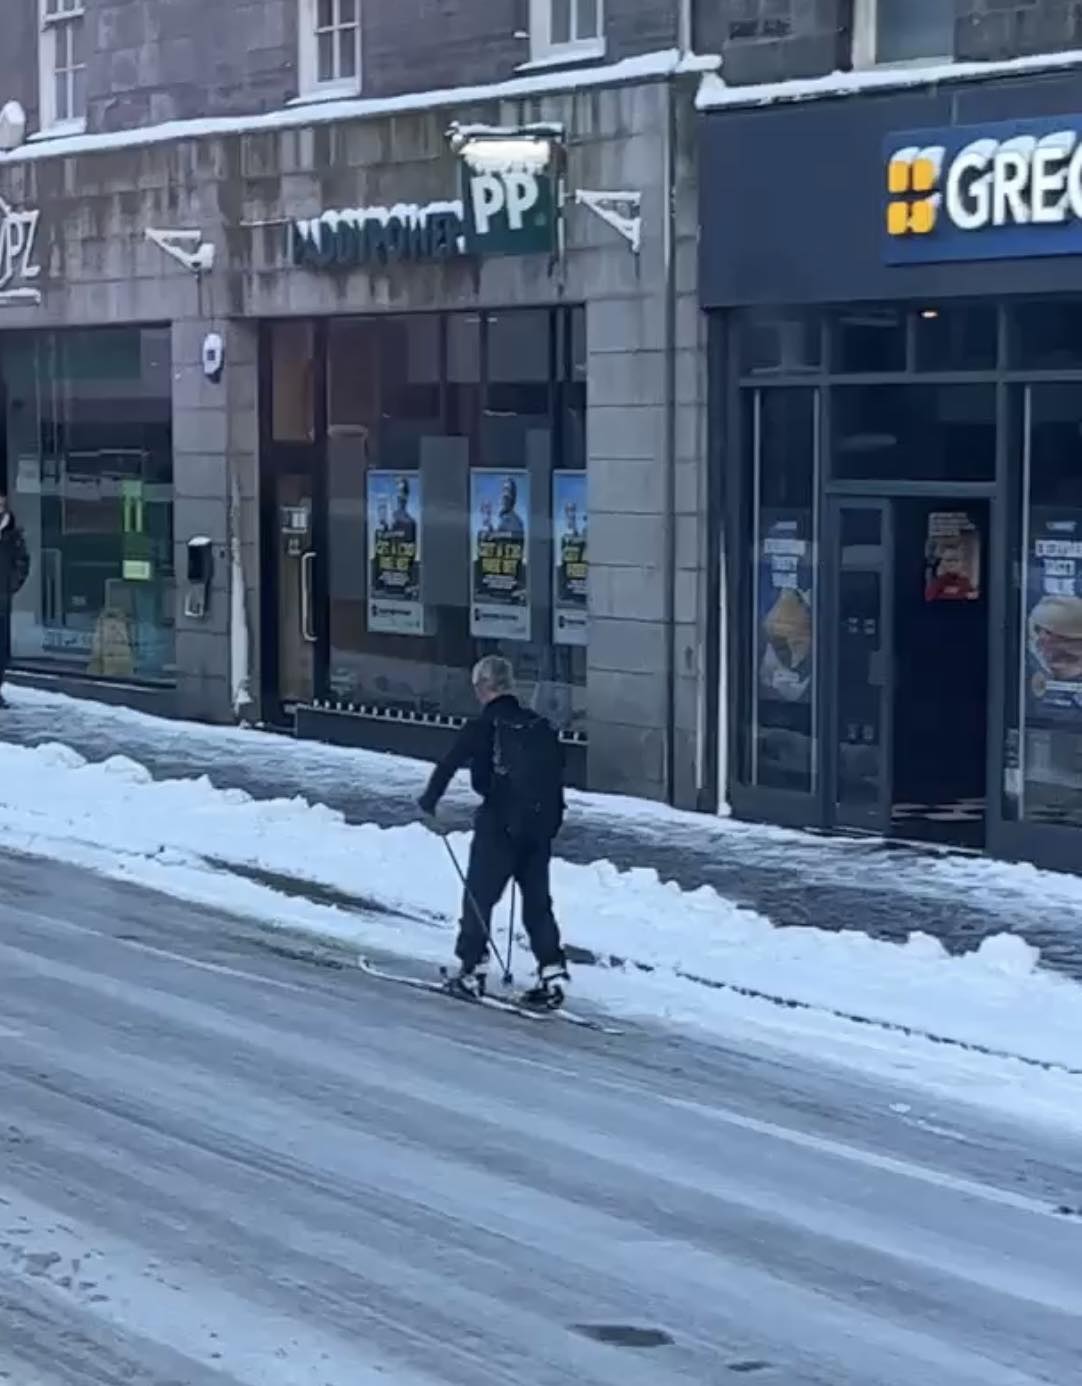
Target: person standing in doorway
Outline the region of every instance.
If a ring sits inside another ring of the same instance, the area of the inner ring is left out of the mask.
[[[10,509],[6,487],[0,487],[0,709],[7,706],[2,694],[2,687],[10,657],[10,623],[12,601],[28,579],[30,565],[29,556],[23,533]]]
[[[483,799],[476,813],[456,953],[457,966],[449,980],[450,989],[469,996],[483,995],[489,965],[492,912],[512,879],[522,893],[523,921],[537,965],[537,983],[521,997],[525,1004],[548,1010],[562,1005],[570,978],[550,895],[551,846],[564,818],[563,755],[557,735],[547,720],[521,705],[515,695],[512,666],[504,657],[488,656],[476,663],[472,678],[474,691],[482,710],[480,716],[467,724],[446,756],[434,770],[418,805],[431,819],[455,772],[468,765],[474,790]]]

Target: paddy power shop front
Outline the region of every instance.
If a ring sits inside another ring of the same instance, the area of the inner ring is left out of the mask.
[[[1056,79],[970,84],[703,116],[701,293],[712,323],[712,422],[727,582],[728,785],[734,812],[755,819],[932,841],[1077,870],[1082,860],[1082,102],[1069,81]]]

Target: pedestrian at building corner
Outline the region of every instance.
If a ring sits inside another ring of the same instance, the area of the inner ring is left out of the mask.
[[[30,567],[29,554],[24,535],[9,505],[6,491],[0,488],[0,689],[6,675],[11,646],[11,609],[14,598],[24,585],[29,575]],[[0,691],[0,708],[7,705]]]

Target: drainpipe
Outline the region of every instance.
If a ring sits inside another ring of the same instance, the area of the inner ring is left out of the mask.
[[[693,0],[680,0],[678,14],[677,44],[682,57],[686,56],[692,52],[693,44]]]
[[[676,711],[676,611],[675,588],[676,546],[676,323],[676,225],[675,180],[677,126],[676,98],[677,78],[671,75],[665,86],[665,126],[663,140],[663,186],[665,193],[663,228],[663,252],[665,287],[664,343],[665,354],[664,375],[663,509],[664,541],[663,546],[667,684],[666,715],[665,794],[668,804],[675,803]]]

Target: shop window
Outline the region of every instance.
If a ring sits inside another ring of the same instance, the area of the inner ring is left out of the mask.
[[[923,305],[914,311],[915,369],[921,372],[952,372],[994,370],[998,360],[998,311],[994,305],[937,305]]]
[[[905,372],[907,365],[907,314],[903,308],[894,306],[881,307],[869,305],[839,310],[833,317],[831,371],[840,374],[876,374]]]
[[[1053,371],[1082,369],[1082,299],[1061,298],[1053,300],[1024,302],[1012,305],[1008,311],[1008,335],[1010,364],[1015,369]]]
[[[858,67],[949,60],[955,52],[955,10],[950,0],[855,0],[853,39],[853,66]]]
[[[1023,447],[1020,461],[1022,506],[1012,511],[1014,593],[1008,709],[1007,814],[1035,824],[1082,826],[1082,467],[1079,462],[1082,431],[1082,398],[1073,383],[1031,386],[1024,392],[1020,432],[1028,428],[1028,448]]]
[[[70,133],[85,128],[86,106],[86,14],[83,0],[40,0],[41,26],[39,57],[42,129],[54,133]]]
[[[530,21],[531,55],[535,61],[586,59],[604,56],[605,47],[603,17],[604,0],[530,0]]]
[[[420,464],[423,438],[440,435],[443,425],[441,395],[441,319],[430,314],[389,319],[379,331],[380,415],[378,450],[384,466],[417,468]]]
[[[485,322],[487,365],[481,426],[480,459],[482,465],[500,466],[508,456],[518,456],[527,461],[547,461],[552,449],[552,418],[555,380],[553,354],[554,344],[550,327],[551,315],[548,310],[518,310],[487,314]]]
[[[810,389],[770,389],[745,393],[744,424],[751,541],[749,548],[749,657],[740,662],[749,675],[741,697],[742,766],[745,782],[762,787],[810,794],[816,783],[816,591],[817,392]]]
[[[16,599],[12,614],[12,652],[17,663],[55,665],[89,676],[157,681],[174,675],[172,379],[169,329],[121,329],[18,335],[9,338],[0,353],[12,506],[26,535],[32,561],[30,580]]]
[[[356,94],[361,86],[361,0],[299,0],[299,59],[300,89],[303,96],[324,97]]]
[[[585,341],[581,308],[388,317],[332,324],[328,338],[331,436],[328,441],[330,632],[327,695],[371,710],[427,718],[473,715],[470,669],[483,653],[501,652],[513,660],[525,700],[566,730],[582,730],[585,715],[587,518],[584,461],[585,382],[573,377],[582,354],[559,344]],[[369,375],[355,395],[366,403],[346,405],[356,371]],[[553,429],[558,406],[575,418],[575,428]],[[340,410],[349,414],[350,428],[335,429]]]
[[[822,364],[822,317],[817,311],[792,310],[780,312],[752,312],[740,316],[738,323],[740,374],[748,376],[799,374],[820,369]]]
[[[845,385],[834,388],[831,402],[833,425],[832,465],[835,478],[848,480],[990,481],[994,479],[996,460],[996,398],[994,385],[972,384],[933,385],[916,383],[895,385]]]

